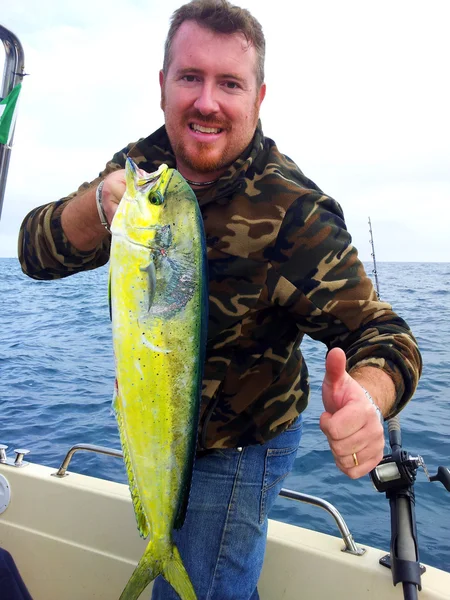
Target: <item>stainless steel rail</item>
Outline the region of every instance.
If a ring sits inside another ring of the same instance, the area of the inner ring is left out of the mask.
[[[70,449],[66,455],[57,472],[52,474],[53,476],[61,478],[67,476],[67,469],[72,458],[75,453],[80,450],[103,454],[120,458],[123,458],[123,453],[120,451],[106,447],[88,444],[77,444]]]
[[[306,494],[301,493],[283,488],[279,495],[285,498],[313,505],[322,508],[333,517],[338,527],[345,545],[342,551],[359,556],[363,555],[365,553],[365,549],[356,544],[350,531],[344,519],[336,507],[324,499]]]
[[[5,51],[5,62],[2,83],[0,90],[0,99],[5,98],[11,91],[24,77],[24,54],[22,46],[19,40],[11,31],[0,25],[0,38],[3,43]],[[0,144],[0,219],[2,210],[11,150],[11,146],[14,133],[14,126],[11,134],[9,146]]]
[[[359,546],[355,543],[352,535],[344,519],[338,510],[329,502],[320,498],[286,489],[281,489],[280,496],[282,497],[310,504],[322,508],[333,517],[338,527],[345,545],[342,551],[358,556],[365,554],[365,549]],[[67,470],[74,453],[80,450],[103,454],[120,458],[124,458],[121,451],[105,447],[88,444],[76,444],[67,453],[57,472],[51,475],[61,478],[68,476]]]

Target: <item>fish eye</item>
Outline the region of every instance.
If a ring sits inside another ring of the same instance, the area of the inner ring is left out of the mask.
[[[164,200],[164,198],[162,194],[159,190],[155,190],[157,191],[152,193],[151,194],[149,198],[151,204],[155,205],[159,205],[163,204]]]

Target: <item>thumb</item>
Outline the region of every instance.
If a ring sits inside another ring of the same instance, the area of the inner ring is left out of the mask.
[[[346,377],[346,356],[344,352],[341,348],[333,348],[328,354],[326,358],[326,364],[325,366],[326,370],[324,382],[325,383],[333,387],[337,385],[341,385]]]
[[[333,348],[327,355],[325,367],[326,371],[322,388],[322,397],[324,406],[326,411],[333,414],[342,407],[345,403],[344,399],[345,395],[345,389],[349,376],[346,370],[346,356],[343,350],[339,348]]]

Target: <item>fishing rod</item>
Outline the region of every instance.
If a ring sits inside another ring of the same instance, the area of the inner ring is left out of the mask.
[[[418,468],[422,467],[430,482],[439,480],[450,493],[450,469],[440,466],[435,476],[430,476],[423,459],[420,455],[414,456],[402,448],[402,438],[399,418],[397,416],[388,420],[388,430],[391,453],[384,456],[381,462],[370,473],[373,484],[377,491],[385,493],[390,505],[391,525],[391,533],[390,554],[380,559],[382,565],[391,568],[392,574],[393,586],[402,583],[404,600],[418,600],[417,588],[421,591],[421,575],[426,569],[419,563],[419,552],[415,512],[415,500],[414,485]],[[377,294],[380,299],[371,224],[369,216],[370,232]]]
[[[373,261],[373,268],[372,273],[374,274],[376,286],[375,287],[378,299],[379,301],[380,299],[380,291],[378,277],[377,269],[376,265],[375,250],[374,246],[373,235],[370,216],[368,219],[370,235],[370,241],[372,250],[371,254]]]
[[[430,475],[423,459],[420,455],[414,456],[402,448],[401,430],[398,417],[394,417],[388,421],[389,440],[391,451],[370,474],[373,483],[378,492],[384,492],[390,504],[391,524],[391,534],[390,555],[379,560],[381,565],[391,568],[394,587],[401,581],[405,600],[417,600],[417,588],[421,591],[421,574],[426,570],[419,562],[419,552],[415,513],[415,500],[414,485],[418,468],[423,468],[430,482],[439,480],[450,493],[450,469],[440,466],[435,476]]]

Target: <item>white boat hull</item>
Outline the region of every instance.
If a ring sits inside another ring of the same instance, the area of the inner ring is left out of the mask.
[[[11,553],[34,600],[113,600],[118,598],[146,546],[146,542],[139,537],[127,485],[71,473],[62,479],[51,476],[57,469],[31,464],[23,468],[0,465],[0,473],[7,478],[11,492],[11,503],[0,517],[0,545]],[[342,552],[343,541],[339,538],[270,520],[267,552],[259,587],[261,600],[320,600],[403,599],[401,586],[393,587],[390,571],[377,562],[386,553],[366,546],[367,552],[361,557]],[[450,596],[450,574],[427,566],[427,571],[422,577],[423,590],[419,600],[448,600]],[[149,599],[149,587],[140,597]]]

